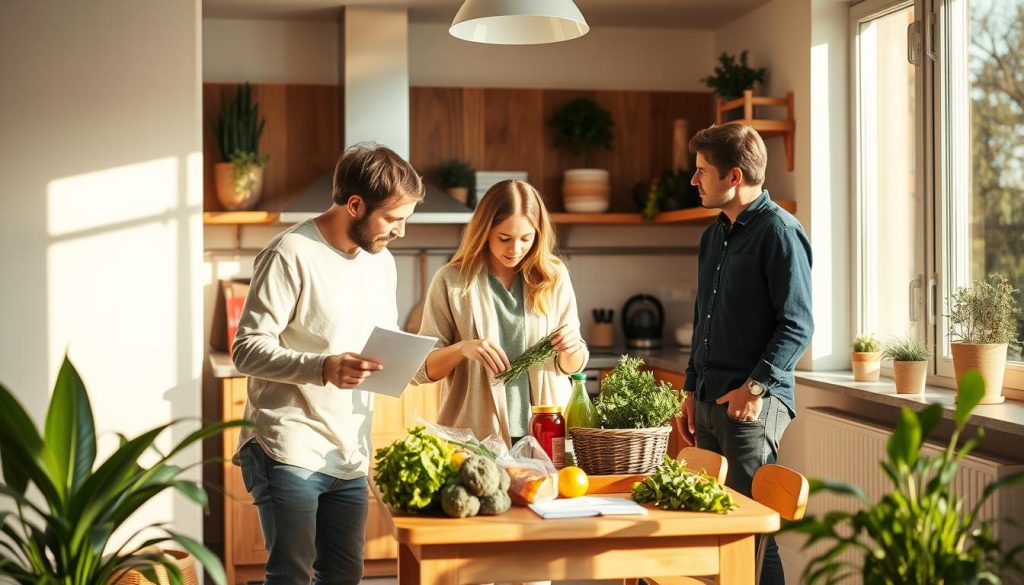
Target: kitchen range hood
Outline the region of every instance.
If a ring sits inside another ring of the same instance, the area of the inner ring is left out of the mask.
[[[343,97],[344,110],[341,114],[344,130],[338,141],[344,147],[365,142],[375,142],[390,148],[409,161],[410,141],[408,53],[408,11],[404,8],[377,8],[346,6],[338,25],[338,44],[339,82]],[[426,197],[409,219],[409,223],[467,223],[473,211],[437,187],[426,183]],[[322,214],[331,204],[333,171],[327,171],[298,195],[279,215],[281,222],[298,222]]]
[[[412,216],[408,219],[408,223],[433,224],[466,224],[472,214],[472,210],[448,195],[445,191],[425,181],[426,196],[423,202],[417,206]],[[295,198],[279,216],[279,221],[286,223],[294,223],[315,217],[325,211],[331,205],[332,181],[332,173],[325,173]]]

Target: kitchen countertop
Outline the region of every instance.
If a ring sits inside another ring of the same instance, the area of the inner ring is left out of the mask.
[[[591,357],[585,369],[602,369],[614,367],[623,353],[627,353],[631,356],[642,358],[648,366],[681,373],[685,371],[686,362],[689,358],[690,353],[688,348],[683,349],[673,345],[656,350],[642,350],[618,348],[610,349],[590,348]],[[228,354],[219,352],[210,352],[209,357],[212,372],[215,378],[229,378],[243,376],[235,368]]]

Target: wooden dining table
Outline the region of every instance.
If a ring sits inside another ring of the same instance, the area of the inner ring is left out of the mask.
[[[719,583],[730,585],[754,585],[755,535],[779,530],[780,516],[773,510],[730,489],[738,508],[726,514],[661,510],[648,505],[648,515],[641,515],[555,519],[543,519],[527,508],[515,506],[505,514],[457,519],[436,517],[403,516],[384,506],[386,519],[399,546],[398,577],[399,585],[460,585],[514,581],[581,579],[630,579],[646,576],[716,576]],[[602,492],[605,496],[629,499],[629,493]]]

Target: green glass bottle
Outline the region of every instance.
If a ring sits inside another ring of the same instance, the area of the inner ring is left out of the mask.
[[[565,450],[567,460],[571,457],[571,461],[566,464],[575,465],[576,461],[575,455],[572,449],[572,439],[570,431],[573,427],[594,428],[598,426],[598,416],[596,408],[590,399],[585,387],[587,376],[581,372],[570,376],[573,389],[569,400],[564,410],[564,414],[566,433]]]

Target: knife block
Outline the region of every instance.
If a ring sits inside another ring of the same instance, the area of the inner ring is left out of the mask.
[[[613,347],[613,327],[611,323],[594,323],[592,326],[588,345],[592,347]]]

